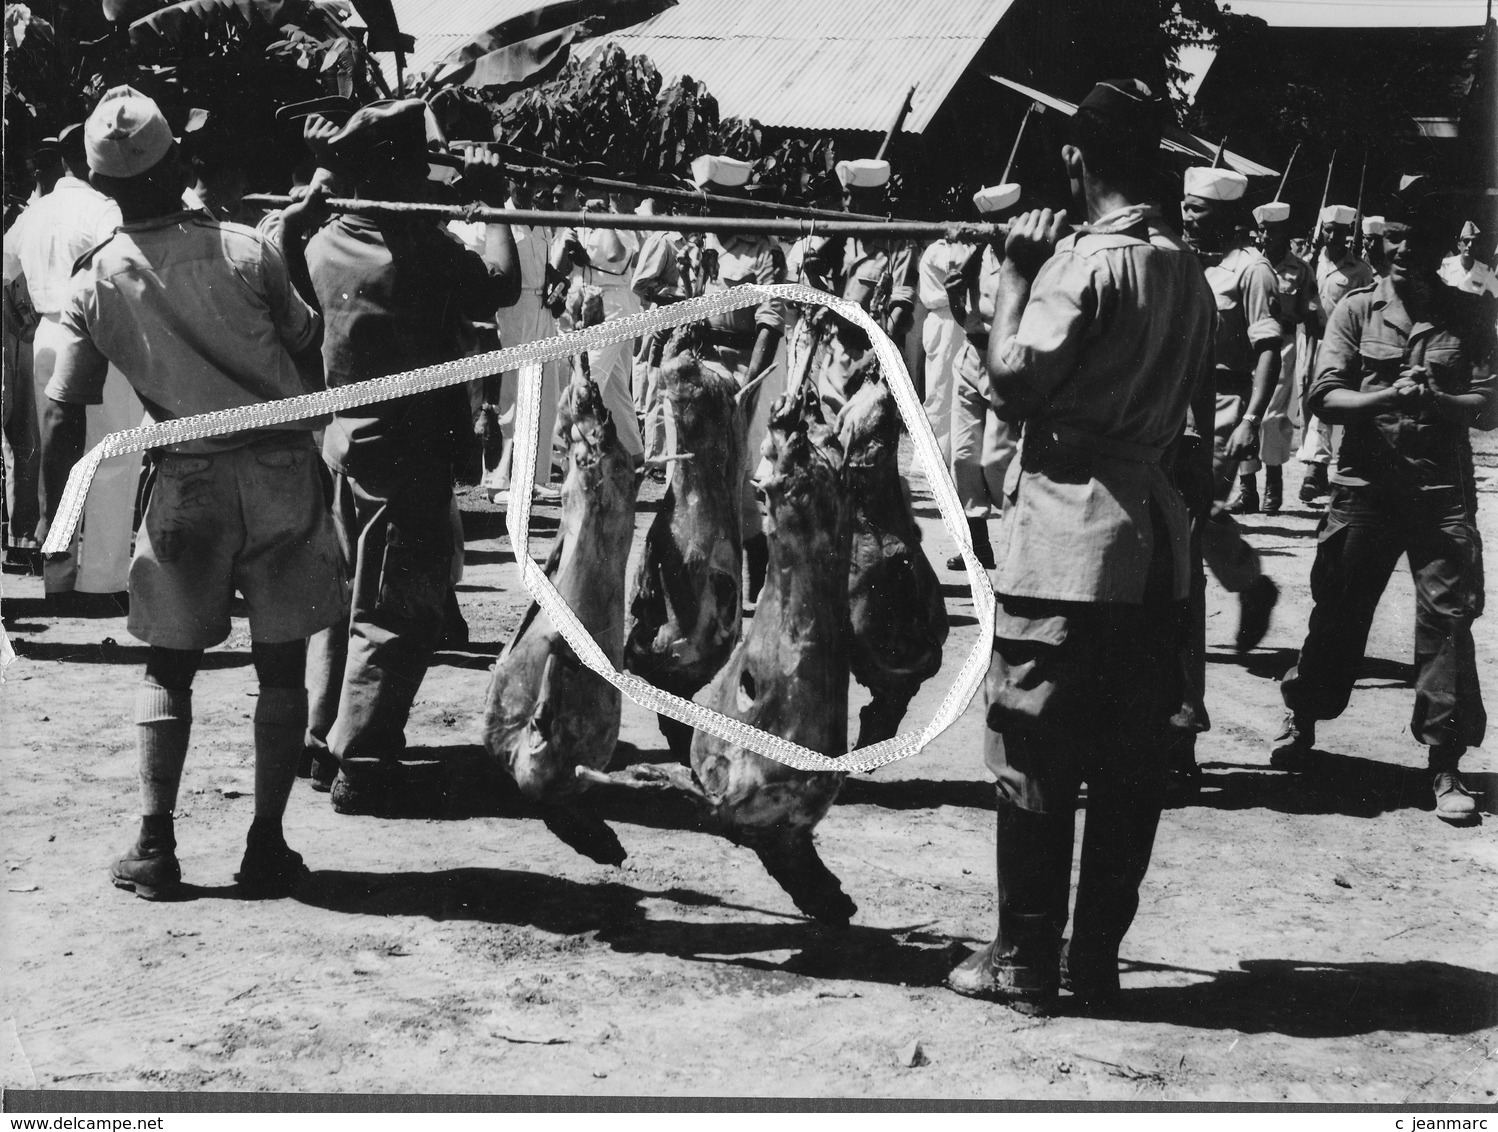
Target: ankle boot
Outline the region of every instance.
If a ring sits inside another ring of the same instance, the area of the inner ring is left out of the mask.
[[[112,865],[111,878],[114,885],[147,900],[169,899],[181,884],[181,869],[175,854],[174,824],[172,814],[144,816],[134,847]]]
[[[991,570],[995,568],[995,559],[988,532],[988,522],[986,518],[970,517],[966,519],[975,556],[985,569]],[[946,564],[948,569],[959,570],[965,568],[965,562],[960,553],[948,559]]]
[[[1276,465],[1272,466],[1266,465],[1264,470],[1265,474],[1265,486],[1263,498],[1263,513],[1267,515],[1274,515],[1280,513],[1283,505],[1283,471],[1281,466]]]
[[[1067,977],[1072,992],[1083,1001],[1105,1004],[1117,998],[1119,992],[1118,951],[1137,911],[1139,888],[1148,868],[1161,809],[1158,793],[1145,790],[1108,791],[1092,788],[1089,793],[1072,938],[1067,952]]]
[[[1246,473],[1239,476],[1239,490],[1237,498],[1226,508],[1231,514],[1255,514],[1259,512],[1260,504],[1256,476],[1251,473]]]
[[[948,987],[962,994],[999,1002],[1021,1013],[1046,1013],[1054,1003],[1059,985],[1059,954],[1069,892],[1074,814],[1044,814],[1024,810],[1001,798],[997,814],[998,932],[994,941],[955,968],[948,977]]]

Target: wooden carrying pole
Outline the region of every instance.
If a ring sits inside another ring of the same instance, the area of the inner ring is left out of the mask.
[[[659,216],[586,211],[568,212],[499,209],[485,206],[451,205],[417,202],[397,202],[331,197],[326,203],[331,210],[358,214],[423,216],[443,220],[559,227],[580,227],[619,230],[759,234],[781,237],[817,235],[912,239],[944,239],[975,244],[1008,232],[1008,225],[991,223],[837,220],[829,221],[807,218]],[[257,194],[245,196],[245,203],[267,207],[284,207],[293,202],[289,196]],[[1087,231],[1085,224],[1073,231]]]

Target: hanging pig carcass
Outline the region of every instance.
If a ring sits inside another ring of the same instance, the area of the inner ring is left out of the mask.
[[[526,798],[540,805],[546,825],[567,844],[600,863],[619,864],[626,855],[615,834],[581,797],[587,781],[576,774],[577,767],[602,768],[608,763],[617,742],[621,719],[621,696],[616,688],[582,664],[547,614],[533,603],[495,664],[484,722],[484,745],[490,757],[501,762]],[[620,443],[598,389],[578,368],[560,401],[559,418],[570,452],[570,467],[563,487],[561,525],[545,571],[566,603],[616,667],[623,657],[625,569],[633,534],[636,489],[631,458]]]
[[[705,361],[686,333],[675,334],[658,378],[677,451],[670,454],[668,489],[650,527],[634,582],[624,657],[625,667],[660,689],[689,699],[721,669],[737,641],[742,619],[742,539],[739,494],[746,452],[734,380]],[[693,729],[661,715],[660,725],[674,756],[687,761]]]
[[[762,484],[768,504],[769,570],[753,621],[721,671],[696,701],[725,715],[836,759],[847,752],[849,530],[846,499],[838,481],[843,457],[835,435],[823,420],[813,391],[783,395],[774,406],[764,451],[772,471]],[[857,908],[817,853],[812,832],[833,803],[845,776],[840,773],[801,771],[699,730],[691,743],[691,767],[637,765],[612,776],[586,775],[631,785],[666,784],[696,797],[713,829],[753,851],[802,911],[821,921],[845,926]]]
[[[939,581],[922,548],[921,537],[898,466],[899,422],[893,395],[883,380],[862,381],[838,417],[839,438],[844,451],[843,484],[849,500],[852,543],[849,582],[849,661],[854,677],[873,694],[861,712],[857,748],[894,737],[920,684],[938,673],[949,626]]]

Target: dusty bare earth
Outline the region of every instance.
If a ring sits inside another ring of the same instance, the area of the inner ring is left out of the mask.
[[[137,804],[130,706],[145,654],[118,618],[50,618],[36,578],[6,575],[4,619],[19,654],[4,683],[0,1045],[6,1085],[86,1088],[430,1092],[1492,1103],[1498,1084],[1497,758],[1473,751],[1466,765],[1487,817],[1482,828],[1452,829],[1434,819],[1421,751],[1407,733],[1413,596],[1406,576],[1390,585],[1351,710],[1320,733],[1326,770],[1303,780],[1269,769],[1264,746],[1279,718],[1276,679],[1291,663],[1305,626],[1315,517],[1301,508],[1246,523],[1284,597],[1264,647],[1243,662],[1230,651],[1237,609],[1215,585],[1209,600],[1210,704],[1217,727],[1201,744],[1207,787],[1198,799],[1167,812],[1125,959],[1124,985],[1133,1020],[1028,1019],[948,993],[939,982],[953,958],[992,933],[992,789],[980,765],[981,700],[921,755],[851,781],[820,830],[821,853],[862,909],[846,933],[804,921],[750,853],[700,831],[688,806],[610,796],[603,806],[630,854],[622,869],[594,865],[561,844],[529,812],[499,799],[475,746],[488,667],[525,605],[500,515],[472,491],[464,497],[469,571],[459,594],[472,627],[472,648],[439,655],[411,723],[411,740],[452,762],[451,790],[422,816],[396,820],[340,816],[304,782],[295,789],[286,826],[315,873],[295,900],[242,902],[231,882],[250,817],[252,677],[244,622],[200,674],[178,833],[190,899],[153,905],[111,888],[105,869],[132,838]],[[939,567],[954,547],[917,479],[916,501],[954,622],[945,671],[955,671],[977,635],[966,578]],[[626,701],[622,758],[665,759],[654,718]],[[1483,531],[1498,546],[1498,456],[1483,456]],[[1491,698],[1498,698],[1498,637],[1493,616],[1479,623],[1478,650]],[[544,557],[557,509],[540,508],[532,553]],[[943,691],[938,678],[916,704],[923,718]],[[918,1039],[928,1063],[903,1063]]]

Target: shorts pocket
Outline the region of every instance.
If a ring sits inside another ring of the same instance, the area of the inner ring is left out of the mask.
[[[274,469],[297,469],[303,467],[311,454],[311,449],[295,448],[271,448],[254,452],[255,463],[262,467]]]

